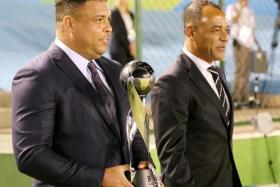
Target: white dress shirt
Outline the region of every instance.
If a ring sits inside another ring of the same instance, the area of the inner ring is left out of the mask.
[[[94,59],[93,59],[90,61],[79,54],[70,48],[57,38],[55,40],[55,44],[64,51],[77,67],[89,82],[95,87],[94,85],[94,81],[92,80],[91,73],[87,66],[89,65],[87,64],[91,62],[95,63],[95,64],[98,69],[98,73],[102,81],[109,90],[111,91],[110,87],[109,86],[103,73],[103,71],[100,67],[95,61]]]
[[[215,62],[209,63],[199,58],[194,55],[189,51],[185,48],[183,46],[183,52],[193,61],[207,81],[216,94],[219,99],[220,99],[217,88],[211,73],[208,70],[209,67],[211,66],[215,66]],[[228,106],[230,106],[229,100],[227,94],[225,94],[226,101]]]
[[[183,48],[183,52],[193,61],[199,70],[205,78],[218,97],[219,97],[219,95],[214,81],[212,75],[208,70],[209,67],[211,66],[215,66],[215,63],[213,62],[210,64],[207,62],[195,56],[185,48]]]

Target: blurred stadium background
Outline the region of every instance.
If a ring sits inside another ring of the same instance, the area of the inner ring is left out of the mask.
[[[244,185],[252,186],[276,183],[280,184],[280,83],[280,47],[271,48],[271,44],[274,32],[278,32],[279,28],[275,28],[275,24],[279,10],[275,0],[250,0],[250,5],[254,11],[256,19],[256,35],[263,49],[267,52],[268,60],[268,72],[259,74],[251,73],[250,78],[250,89],[253,96],[254,84],[254,79],[257,75],[261,81],[259,87],[261,106],[258,108],[237,110],[235,113],[235,123],[236,125],[233,145],[234,149],[234,153],[241,179]],[[35,56],[48,48],[50,44],[54,39],[55,30],[54,17],[54,8],[52,0],[0,0],[0,89],[3,89],[0,93],[0,187],[7,187],[30,186],[31,179],[17,172],[14,160],[11,151],[11,99],[10,95],[12,79],[17,70]],[[143,60],[147,62],[154,68],[156,77],[160,76],[170,63],[175,61],[182,48],[183,42],[183,35],[182,12],[185,6],[191,0],[131,0],[131,9],[135,11],[135,1],[139,3],[137,10],[140,10],[139,22],[141,26],[140,32],[137,36],[141,36],[141,56]],[[268,139],[264,138],[263,134],[258,132],[256,126],[252,124],[252,119],[260,114],[268,113],[272,118],[272,132],[268,133]],[[234,69],[231,40],[228,45],[224,67],[230,87],[232,85]],[[213,0],[215,3],[220,3],[224,9],[230,3],[236,2],[234,0]],[[114,6],[114,0],[109,0],[112,7]],[[155,149],[152,149],[153,155],[156,157]],[[270,168],[269,161],[272,163]]]

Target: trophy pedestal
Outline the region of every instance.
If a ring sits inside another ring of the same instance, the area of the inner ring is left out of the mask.
[[[133,180],[133,184],[137,187],[160,187],[160,183],[157,177],[152,170],[153,169],[140,169],[142,170],[137,170]]]

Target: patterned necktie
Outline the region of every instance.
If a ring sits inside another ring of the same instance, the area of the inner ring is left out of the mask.
[[[105,106],[106,109],[108,113],[113,121],[117,122],[116,113],[116,109],[114,96],[104,84],[101,79],[98,73],[97,66],[93,63],[95,62],[90,62],[88,65],[88,67],[90,71],[92,76],[92,80],[94,81],[94,84],[100,98]]]
[[[220,100],[221,103],[224,110],[224,117],[225,115],[227,125],[229,125],[229,116],[230,106],[229,106],[225,90],[222,84],[222,82],[218,72],[217,68],[213,66],[212,66],[208,68],[208,70],[211,74],[215,83],[218,93]]]

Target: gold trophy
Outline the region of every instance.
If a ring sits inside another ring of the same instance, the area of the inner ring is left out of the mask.
[[[151,90],[153,86],[155,81],[155,77],[153,75],[154,71],[149,64],[145,62],[134,60],[125,65],[121,72],[120,79],[123,85],[127,90],[131,109],[130,110],[127,117],[127,134],[128,140],[130,161],[133,156],[131,146],[136,133],[137,133],[138,129],[143,138],[147,149],[148,150],[147,161],[151,160],[149,153],[149,119],[145,108],[146,102],[146,96]],[[131,174],[131,182],[137,187],[160,187],[160,183],[154,169],[151,164],[148,168],[144,169],[136,170],[136,172]]]

